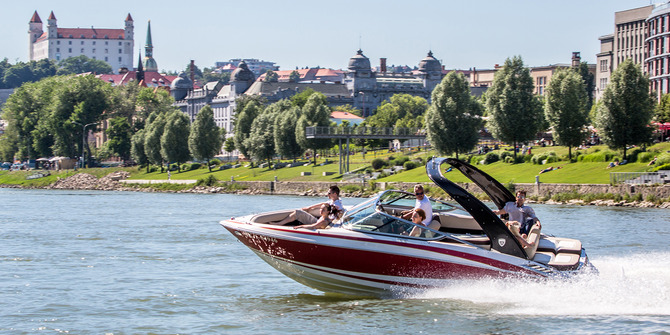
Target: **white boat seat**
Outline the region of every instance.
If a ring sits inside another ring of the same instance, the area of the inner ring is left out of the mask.
[[[557,254],[560,253],[568,253],[581,254],[582,246],[581,241],[574,239],[542,236],[539,243],[538,250],[552,252]]]
[[[576,269],[579,264],[580,256],[581,255],[569,253],[561,253],[555,254],[551,252],[541,251],[537,251],[534,256],[533,261],[551,266],[557,269],[562,271],[567,270],[572,270]]]
[[[531,244],[531,246],[526,248],[525,249],[526,254],[528,255],[528,259],[533,259],[536,252],[539,246],[540,236],[540,228],[538,224],[534,224],[531,228],[526,239],[527,242]]]
[[[428,226],[428,228],[438,231],[441,225],[439,220],[433,220]],[[425,232],[424,236],[427,238],[431,238],[434,237],[434,231],[424,230]]]

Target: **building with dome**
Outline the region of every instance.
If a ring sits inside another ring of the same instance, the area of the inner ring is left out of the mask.
[[[386,58],[381,58],[378,71],[373,71],[369,58],[364,55],[362,50],[358,50],[356,55],[350,57],[344,82],[353,100],[353,106],[361,110],[364,117],[372,115],[381,102],[388,99],[395,94],[407,94],[424,97],[430,104],[431,94],[436,85],[439,84],[445,72],[440,61],[436,59],[430,51],[419,63],[418,69],[410,72],[387,72]]]
[[[66,28],[58,27],[56,18],[52,10],[47,21],[47,30],[45,31],[40,17],[36,10],[29,22],[29,60],[37,61],[43,59],[49,59],[57,61],[77,56],[84,55],[90,58],[104,61],[110,65],[115,73],[119,73],[123,69],[133,68],[134,32],[133,20],[130,14],[126,16],[124,28],[120,29],[94,28]]]

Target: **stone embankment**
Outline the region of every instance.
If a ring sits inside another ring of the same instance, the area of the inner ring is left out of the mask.
[[[311,196],[323,196],[333,182],[285,182],[275,181],[223,182],[215,186],[197,186],[177,191],[132,187],[132,180],[125,180],[131,175],[127,172],[118,171],[101,178],[85,173],[80,173],[57,181],[45,188],[50,189],[125,191],[164,192],[187,193],[227,193],[260,195],[265,194]],[[540,198],[550,198],[552,194],[571,192],[601,194],[642,195],[642,200],[652,196],[662,200],[670,197],[670,185],[653,186],[627,185],[612,186],[608,185],[526,184],[516,184],[517,189],[523,188],[527,190],[529,195],[534,195]],[[633,207],[651,207],[670,208],[670,202],[657,203],[646,201],[635,201],[595,200],[591,201],[577,200],[569,200],[561,203],[550,199],[546,201],[528,201],[536,203],[582,205]],[[348,185],[357,186],[353,188],[358,190],[349,193],[343,192],[343,197],[365,197],[378,191],[386,189],[411,189],[414,183],[376,183],[373,191],[370,184],[340,182],[336,183],[341,189],[346,190]],[[459,184],[467,191],[482,193],[472,184]]]

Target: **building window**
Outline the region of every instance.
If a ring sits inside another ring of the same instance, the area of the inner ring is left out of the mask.
[[[60,45],[60,41],[57,41],[56,44],[59,45]]]
[[[119,44],[117,45],[121,46],[122,44],[122,42],[118,42]]]
[[[606,88],[608,80],[607,78],[601,78],[600,81],[600,89],[603,90]]]
[[[92,41],[92,45],[96,45],[96,41]],[[95,38],[95,37],[96,36],[92,37]]]
[[[68,48],[68,53],[72,53],[72,48]]]
[[[96,53],[96,49],[94,47],[92,50],[92,53]]]
[[[108,53],[108,49],[104,49],[106,50],[103,52],[107,54]]]
[[[81,52],[83,55],[84,51],[84,48],[81,48]]]
[[[69,45],[72,45],[72,41],[68,41]]]
[[[56,48],[56,52],[60,52],[60,48]]]
[[[608,72],[608,60],[605,59],[600,61],[600,72]]]
[[[108,41],[105,41],[105,45],[108,45]]]
[[[119,57],[118,60],[120,62],[122,62],[122,57]]]
[[[118,53],[121,54],[122,53],[122,49],[118,49]]]
[[[105,61],[108,61],[108,57],[105,57]]]
[[[84,41],[81,41],[80,44],[83,45],[84,45]]]

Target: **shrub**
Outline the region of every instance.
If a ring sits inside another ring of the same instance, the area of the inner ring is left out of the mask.
[[[218,183],[218,179],[213,175],[209,175],[208,177],[199,179],[196,183],[196,186],[213,186],[217,184]]]
[[[409,170],[413,169],[417,167],[417,163],[413,161],[405,161],[403,167],[404,165],[405,170]]]
[[[344,185],[341,187],[341,191],[344,193],[351,193],[356,192],[361,190],[361,187],[357,185]]]
[[[618,158],[621,162],[621,158],[617,156],[616,152],[609,150],[602,151],[597,151],[593,153],[589,154],[581,155],[578,157],[578,161],[583,162],[609,162],[616,158]]]
[[[503,161],[506,163],[513,163],[515,162],[514,157],[510,156],[506,156]]]
[[[405,156],[402,156],[397,158],[391,162],[390,160],[390,162],[392,166],[404,166],[405,162],[409,161],[410,160],[409,157]]]
[[[651,161],[656,155],[656,153],[654,152],[641,152],[637,154],[636,161],[640,163],[647,163]]]
[[[154,165],[150,165],[148,169],[149,173],[158,171],[160,169],[156,166]]]
[[[670,170],[670,163],[666,164],[664,164],[659,166],[655,168],[654,167],[654,171],[665,170]]]
[[[378,170],[382,169],[385,165],[385,163],[383,159],[379,158],[376,158],[371,161],[371,165],[374,170]]]
[[[531,161],[534,165],[535,164],[539,165],[547,163],[552,163],[556,162],[560,160],[554,151],[548,151],[542,153],[533,155],[532,159],[531,157]]]
[[[213,159],[209,161],[209,165],[219,166],[221,163],[222,162],[218,159]]]
[[[500,160],[500,158],[498,154],[493,152],[490,152],[486,154],[484,158],[484,163],[486,164],[490,164]]]

